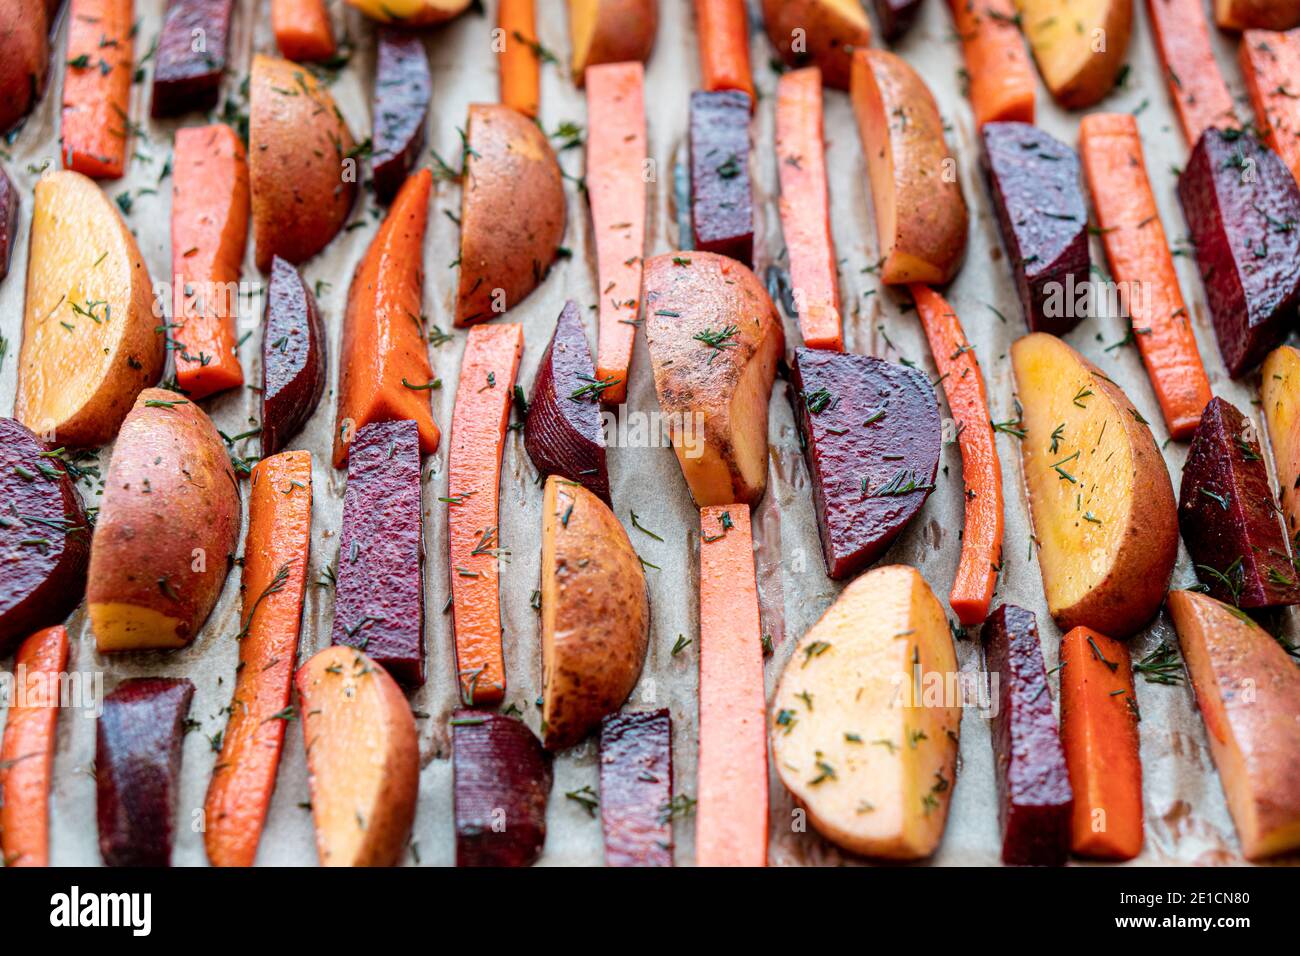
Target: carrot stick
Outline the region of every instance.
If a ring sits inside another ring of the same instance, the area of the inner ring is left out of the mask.
[[[1289,33],[1247,29],[1243,34],[1239,50],[1239,61],[1257,123],[1267,144],[1279,154],[1296,178],[1300,181],[1300,37]]]
[[[977,358],[952,307],[938,294],[922,284],[910,286],[952,416],[956,420],[965,492],[965,516],[961,552],[956,576],[950,592],[950,605],[964,627],[978,625],[987,617],[1001,558],[1003,531],[1003,495],[1000,464],[993,433],[984,379]]]
[[[843,351],[843,341],[835,251],[830,225],[827,176],[824,150],[821,70],[815,66],[785,73],[778,83],[776,113],[776,144],[781,191],[779,210],[790,263],[790,273],[803,341],[806,347]]]
[[[453,413],[448,468],[448,529],[456,663],[463,701],[470,706],[500,702],[506,689],[502,643],[498,584],[499,524],[498,500],[501,463],[514,386],[523,346],[523,326],[518,324],[472,326],[466,344]]]
[[[252,469],[249,499],[249,525],[245,543],[237,677],[226,729],[205,802],[205,845],[210,862],[216,866],[252,866],[272,796],[284,737],[299,637],[311,539],[312,461],[309,451],[286,451],[262,460]]]
[[[752,111],[755,101],[755,93],[751,73],[749,51],[749,34],[745,0],[694,0],[699,43],[703,90],[710,92],[725,90],[741,90],[750,96]]]
[[[61,139],[64,166],[93,178],[118,178],[125,173],[131,129],[129,102],[133,62],[133,0],[71,0],[69,14],[67,61],[63,84]]]
[[[234,130],[224,124],[179,128],[175,135],[173,165],[172,243],[173,313],[177,383],[193,400],[244,384],[237,352],[236,323],[240,269],[245,250],[249,216],[249,175],[244,145]]]
[[[977,127],[993,121],[1034,122],[1036,85],[1017,20],[1017,13],[1011,0],[949,0],[956,32],[962,43],[969,97]]]
[[[65,627],[60,625],[41,630],[28,637],[19,648],[14,659],[15,697],[9,707],[0,754],[0,862],[6,867],[48,867],[48,803],[56,738],[59,684],[58,675],[67,668],[68,640]]]
[[[644,244],[646,195],[643,170],[646,154],[646,127],[643,100],[643,65],[638,62],[596,65],[586,70],[586,90],[588,106],[587,183],[597,254],[599,298],[598,311],[597,380],[612,380],[602,393],[602,401],[615,405],[625,402],[640,299]]]
[[[1128,651],[1124,644],[1081,626],[1062,636],[1060,650],[1060,689],[1061,735],[1073,797],[1072,850],[1077,855],[1098,859],[1127,860],[1139,855],[1143,841],[1142,774],[1139,751],[1138,714]]]
[[[499,57],[501,103],[534,119],[538,115],[540,96],[540,62],[535,22],[535,0],[500,0],[498,15],[498,27],[502,30],[503,44]]]
[[[323,0],[271,0],[271,20],[277,46],[282,56],[296,62],[311,62],[328,60],[336,54],[336,46],[328,11]]]
[[[334,436],[333,467],[340,468],[346,464],[348,444],[359,429],[370,422],[412,419],[418,424],[421,452],[431,453],[437,450],[441,434],[432,417],[429,394],[434,385],[421,319],[422,255],[432,177],[427,167],[412,174],[403,185],[353,277],[344,321],[338,409]]]
[[[1232,99],[1214,56],[1202,0],[1146,0],[1156,44],[1166,74],[1171,94],[1187,142],[1193,146],[1207,127],[1238,127]]]
[[[743,504],[708,506],[701,509],[700,590],[698,802],[696,810],[696,862],[698,866],[766,866],[768,824],[768,779],[762,639],[749,509]]]
[[[1211,394],[1146,170],[1136,120],[1132,115],[1093,113],[1082,118],[1080,130],[1080,152],[1108,259],[1115,280],[1134,292],[1127,299],[1134,335],[1171,437],[1185,439],[1194,432]]]

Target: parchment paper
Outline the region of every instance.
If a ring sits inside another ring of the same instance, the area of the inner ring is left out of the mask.
[[[654,623],[645,670],[628,707],[670,707],[673,719],[676,792],[694,797],[697,737],[698,519],[671,449],[614,448],[609,459],[615,507],[649,569]],[[962,60],[945,3],[928,0],[917,25],[896,49],[925,75],[948,122],[972,219],[968,258],[946,295],[960,314],[987,377],[995,421],[1015,418],[1008,345],[1025,330],[987,192],[979,174],[976,135],[959,77]],[[448,596],[444,459],[464,335],[461,331],[430,355],[444,388],[431,394],[443,445],[424,465],[428,684],[410,696],[419,720],[422,758],[419,805],[408,863],[449,865],[454,859],[448,714],[456,702]],[[1139,682],[1147,840],[1141,863],[1239,863],[1238,846],[1190,689]],[[204,865],[200,813],[215,756],[209,740],[224,728],[237,659],[240,572],[235,569],[199,639],[181,652],[98,656],[82,610],[71,618],[71,669],[103,673],[106,691],[128,675],[186,675],[198,688],[191,713],[198,727],[186,736],[174,864]],[[765,627],[776,647],[766,666],[769,693],[794,643],[832,601],[839,588],[825,577],[809,490],[783,382],[771,401],[771,485],[755,521]],[[861,150],[847,94],[827,90],[825,113],[834,223],[849,350],[914,362],[936,377],[917,319],[864,268],[879,259]],[[510,702],[538,729],[540,684],[539,622],[529,602],[538,581],[541,489],[516,431],[504,450],[500,543],[511,552],[500,580]],[[335,560],[345,474],[329,467],[340,327],[350,277],[381,216],[365,191],[350,228],[302,268],[308,285],[318,283],[330,343],[328,391],[296,446],[315,455],[314,527],[309,582]],[[646,74],[650,154],[657,163],[648,222],[647,256],[678,247],[671,172],[684,148],[688,95],[700,79],[690,0],[661,0],[660,34]],[[434,79],[427,143],[445,157],[457,157],[468,103],[497,100],[496,64],[489,47],[496,3],[488,0],[489,16],[471,13],[425,35]],[[51,88],[2,159],[23,196],[12,272],[0,288],[0,330],[11,343],[0,373],[0,412],[12,412],[34,183],[43,164],[55,168],[66,21],[54,49]],[[1186,234],[1172,171],[1188,154],[1174,121],[1143,5],[1136,3],[1127,82],[1098,108],[1138,112],[1150,176],[1171,242]],[[934,864],[998,864],[999,840],[989,730],[979,714],[969,709],[962,720],[959,770],[944,840]],[[99,864],[95,823],[94,720],[69,711],[60,717],[51,812],[53,864]],[[595,343],[595,270],[586,200],[569,180],[567,245],[574,254],[506,318],[525,325],[526,347],[519,380],[527,389],[566,298],[583,305],[589,340]],[[153,278],[167,277],[171,179],[161,178],[177,123],[148,120],[148,82],[133,87],[131,116],[144,130],[126,179],[102,185],[111,196],[128,191],[134,202],[128,218]],[[945,448],[937,490],[884,560],[917,565],[945,606],[958,555],[962,510],[959,452]],[[1036,611],[1048,668],[1057,664],[1059,633],[1047,615],[1029,535],[1016,438],[999,435],[1007,498],[1004,567],[996,597]],[[600,822],[565,793],[598,784],[595,740],[557,756],[543,864],[601,864]],[[783,259],[773,139],[774,53],[751,12],[753,70],[762,97],[753,126],[757,272]],[[301,728],[288,727],[279,780],[257,861],[263,865],[315,863]],[[437,187],[425,249],[424,309],[431,322],[450,330],[457,253],[459,186],[445,182]],[[1106,348],[1126,337],[1122,318],[1087,320],[1067,338],[1125,388],[1163,442],[1167,433],[1135,348]],[[331,90],[359,141],[369,134],[374,61],[373,25],[335,1],[335,30],[356,48]],[[1213,389],[1258,421],[1254,382],[1232,383],[1222,368],[1193,261],[1176,259]],[[791,799],[772,774],[770,861],[781,865],[849,862],[813,833],[792,833]],[[275,52],[266,2],[239,0],[227,92],[237,105],[252,51]],[[585,101],[561,65],[543,66],[542,124],[549,133],[568,120],[585,126]],[[219,428],[232,436],[258,424],[258,396],[242,389],[204,402]],[[301,661],[329,642],[333,594],[314,585],[308,591],[299,656]],[[562,0],[537,0],[540,43],[568,64],[568,17]],[[638,332],[628,408],[645,413],[657,409],[644,338]],[[243,318],[242,364],[249,384],[260,382],[260,301]],[[1078,116],[1059,111],[1039,85],[1039,125],[1075,147]],[[136,61],[144,57],[160,28],[163,0],[137,0]],[[1164,614],[1131,643],[1136,660],[1174,634]],[[1216,35],[1218,60],[1235,93],[1242,89],[1233,42]],[[693,819],[676,825],[678,865],[693,862]],[[978,644],[969,638],[956,647],[963,670],[980,667]],[[1164,450],[1176,487],[1186,446],[1170,443]],[[559,154],[571,177],[584,172],[581,148]],[[1175,586],[1195,580],[1184,550],[1174,575]],[[631,530],[629,510],[664,542]],[[87,505],[98,505],[100,485],[81,485]],[[258,282],[250,240],[244,278]],[[787,347],[799,342],[797,326],[787,317]],[[681,634],[693,642],[675,657],[671,652]],[[239,444],[243,454],[259,454],[254,439]],[[1295,631],[1289,612],[1277,623]],[[1105,263],[1094,239],[1093,262]],[[112,448],[99,455],[105,473]]]

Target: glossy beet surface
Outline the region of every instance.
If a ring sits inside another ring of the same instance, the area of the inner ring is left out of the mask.
[[[323,392],[326,376],[326,338],[322,319],[315,299],[292,264],[277,256],[273,258],[267,291],[263,334],[262,457],[268,457],[286,448],[313,413]]]
[[[0,417],[0,657],[6,654],[21,640],[38,629],[62,622],[80,602],[84,593],[91,535],[86,515],[72,481],[59,458],[46,456],[47,446],[17,420]]]
[[[1300,603],[1300,592],[1254,425],[1229,403],[1217,397],[1208,403],[1188,452],[1183,471],[1178,510],[1180,530],[1201,582],[1217,600],[1247,609]]]
[[[122,681],[103,701],[103,712],[98,721],[95,771],[99,844],[104,863],[109,866],[170,866],[184,726],[195,687],[189,680],[168,678],[133,678]]]
[[[1003,837],[1002,862],[1015,865],[1063,865],[1069,852],[1073,798],[1033,612],[1011,605],[1002,605],[985,621],[982,631],[986,668],[990,676],[990,693],[997,693],[996,712],[992,719],[992,737]]]
[[[940,420],[935,393],[921,372],[869,356],[800,348],[795,350],[791,394],[813,484],[813,497],[828,575],[838,580],[850,577],[880,557],[924,503],[934,485],[942,441]]]
[[[1079,160],[1071,149],[1034,125],[1016,122],[990,122],[982,130],[983,156],[1005,249],[1015,275],[1023,311],[1029,330],[1065,334],[1085,317],[1078,305],[1089,276],[1088,214],[1082,190]]]
[[[453,744],[454,804],[457,866],[529,866],[540,856],[546,836],[546,807],[553,780],[550,759],[537,738],[522,721],[506,715],[463,708],[453,713]]]
[[[533,463],[544,476],[557,474],[583,485],[608,504],[610,496],[600,405],[601,390],[596,386],[595,370],[577,304],[570,299],[561,312],[552,338],[534,379],[524,434],[525,447]]]
[[[217,103],[223,71],[228,60],[231,22],[234,0],[169,0],[155,58],[151,112],[155,118],[211,109]]]
[[[753,235],[752,190],[749,168],[749,150],[750,99],[747,94],[738,91],[692,92],[690,104],[690,152],[692,195],[692,219],[695,248],[728,256],[750,266],[752,261]]]
[[[9,269],[18,226],[18,192],[2,167],[0,167],[0,281],[7,276]]]
[[[338,559],[332,642],[361,649],[400,682],[410,685],[422,684],[425,678],[422,638],[422,566],[423,560],[419,436],[415,421],[374,422],[361,428],[351,442]]]
[[[647,712],[629,712],[607,716],[602,723],[599,754],[600,768],[600,786],[599,795],[606,866],[673,866],[673,834],[670,813],[672,805],[672,724],[669,709]]]
[[[1300,192],[1290,171],[1278,156],[1247,133],[1210,129],[1202,133],[1178,182],[1178,191],[1223,360],[1233,378],[1241,375],[1258,363],[1282,338],[1293,323],[1300,294]]]
[[[896,40],[906,33],[914,21],[921,5],[921,0],[873,0],[883,39],[890,41]]]
[[[379,32],[374,93],[374,123],[372,168],[375,191],[380,201],[387,202],[394,197],[416,163],[425,141],[425,125],[431,94],[431,83],[427,56],[422,37],[382,27]]]

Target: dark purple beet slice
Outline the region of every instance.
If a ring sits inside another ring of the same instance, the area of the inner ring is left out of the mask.
[[[0,417],[0,657],[8,654],[17,643],[38,629],[62,622],[83,599],[91,535],[89,524],[78,494],[61,461],[47,452],[47,446],[17,420]]]
[[[987,618],[981,631],[986,668],[998,696],[996,713],[992,717],[992,737],[1003,840],[1002,861],[1014,865],[1063,865],[1070,848],[1073,799],[1033,612],[1013,605],[1002,605]]]
[[[188,679],[162,678],[129,678],[103,699],[103,711],[98,721],[95,771],[100,852],[106,865],[118,867],[164,867],[170,864],[184,725],[195,688]]]
[[[374,93],[374,120],[372,168],[375,191],[381,202],[388,202],[395,196],[416,162],[425,142],[425,124],[431,96],[431,83],[427,56],[422,38],[418,35],[381,27],[379,32]]]
[[[1178,183],[1178,194],[1188,226],[1222,358],[1231,376],[1237,377],[1252,368],[1281,341],[1294,319],[1300,296],[1300,190],[1282,159],[1248,133],[1210,128],[1202,134]]]
[[[891,42],[901,37],[912,25],[920,8],[921,0],[874,0],[874,5],[883,38]]]
[[[264,378],[262,397],[262,455],[267,457],[284,449],[314,412],[324,389],[326,374],[326,340],[322,319],[314,297],[293,265],[276,255],[273,259],[267,292],[262,347]]]
[[[234,0],[169,0],[155,58],[151,112],[154,118],[212,109],[217,103],[223,71],[228,60],[230,27]],[[202,49],[194,50],[200,39]]]
[[[753,234],[752,194],[749,167],[750,135],[750,97],[745,93],[737,91],[692,92],[690,108],[690,148],[692,199],[692,219],[695,248],[728,256],[750,266],[752,262]]]
[[[606,865],[618,867],[668,867],[673,865],[673,834],[670,813],[673,783],[672,764],[672,721],[667,708],[649,712],[633,712],[610,715],[603,719],[600,740],[600,804]]]
[[[416,686],[424,682],[422,571],[423,556],[419,437],[416,422],[409,420],[370,423],[358,430],[350,446],[338,560],[332,642],[361,649],[403,683]]]
[[[1005,248],[1013,268],[1024,315],[1030,330],[1063,335],[1085,317],[1075,304],[1090,276],[1087,210],[1081,186],[1079,161],[1074,151],[1034,125],[1016,122],[991,122],[982,129],[983,158]]]
[[[1300,604],[1300,592],[1262,454],[1252,424],[1231,404],[1216,396],[1206,406],[1184,464],[1179,503],[1180,530],[1199,577],[1214,598],[1246,609]]]
[[[828,575],[837,581],[850,577],[880,557],[924,503],[934,485],[942,442],[941,425],[935,393],[926,378],[918,371],[870,356],[802,348],[795,349],[791,395],[813,485],[813,497]]]
[[[18,192],[2,167],[0,167],[0,282],[7,276],[9,269],[18,226]]]
[[[524,430],[524,443],[529,456],[543,476],[557,474],[583,485],[606,502],[611,502],[601,415],[599,389],[593,392],[591,386],[596,382],[594,366],[577,304],[569,299],[559,317],[554,334],[535,377]]]
[[[469,709],[456,710],[452,721],[456,866],[522,867],[531,865],[540,856],[546,837],[546,807],[553,780],[550,758],[535,735],[519,720],[511,716]]]

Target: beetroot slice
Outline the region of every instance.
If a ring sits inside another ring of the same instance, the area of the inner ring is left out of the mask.
[[[673,865],[673,835],[671,817],[673,777],[672,770],[672,722],[668,709],[609,715],[603,720],[600,741],[600,804],[606,865],[616,867],[668,867]]]
[[[2,167],[0,167],[0,281],[7,276],[9,269],[18,226],[18,192]]]
[[[555,474],[579,483],[606,502],[611,502],[600,406],[600,393],[591,356],[577,304],[569,299],[558,318],[555,331],[535,377],[524,430],[524,443],[529,456],[543,476]]]
[[[264,378],[262,397],[262,456],[267,457],[284,449],[314,412],[324,389],[326,374],[326,341],[323,323],[315,298],[294,266],[276,255],[273,259],[267,293],[262,347]]]
[[[230,28],[234,0],[169,0],[156,54],[151,111],[154,118],[172,116],[187,112],[209,110],[217,104],[222,76],[228,59]],[[202,49],[195,49],[198,36],[203,40]]]
[[[728,256],[748,266],[752,265],[753,235],[752,189],[749,169],[751,100],[746,93],[737,91],[693,92],[690,103],[690,151],[694,248]]]
[[[184,726],[195,688],[188,679],[155,678],[127,678],[103,700],[103,711],[98,721],[96,761],[97,817],[101,853],[106,865],[115,867],[170,866]]]
[[[910,29],[921,6],[921,0],[874,0],[873,4],[879,21],[883,38],[888,41],[895,41]]]
[[[550,758],[535,735],[518,718],[470,709],[459,709],[452,718],[454,811],[457,867],[521,867],[531,865],[540,856],[546,837],[546,807],[553,780]]]
[[[391,201],[413,168],[424,145],[426,116],[431,98],[431,82],[427,56],[421,36],[382,27],[379,32],[374,93],[374,124],[372,170],[376,196],[383,202]]]

